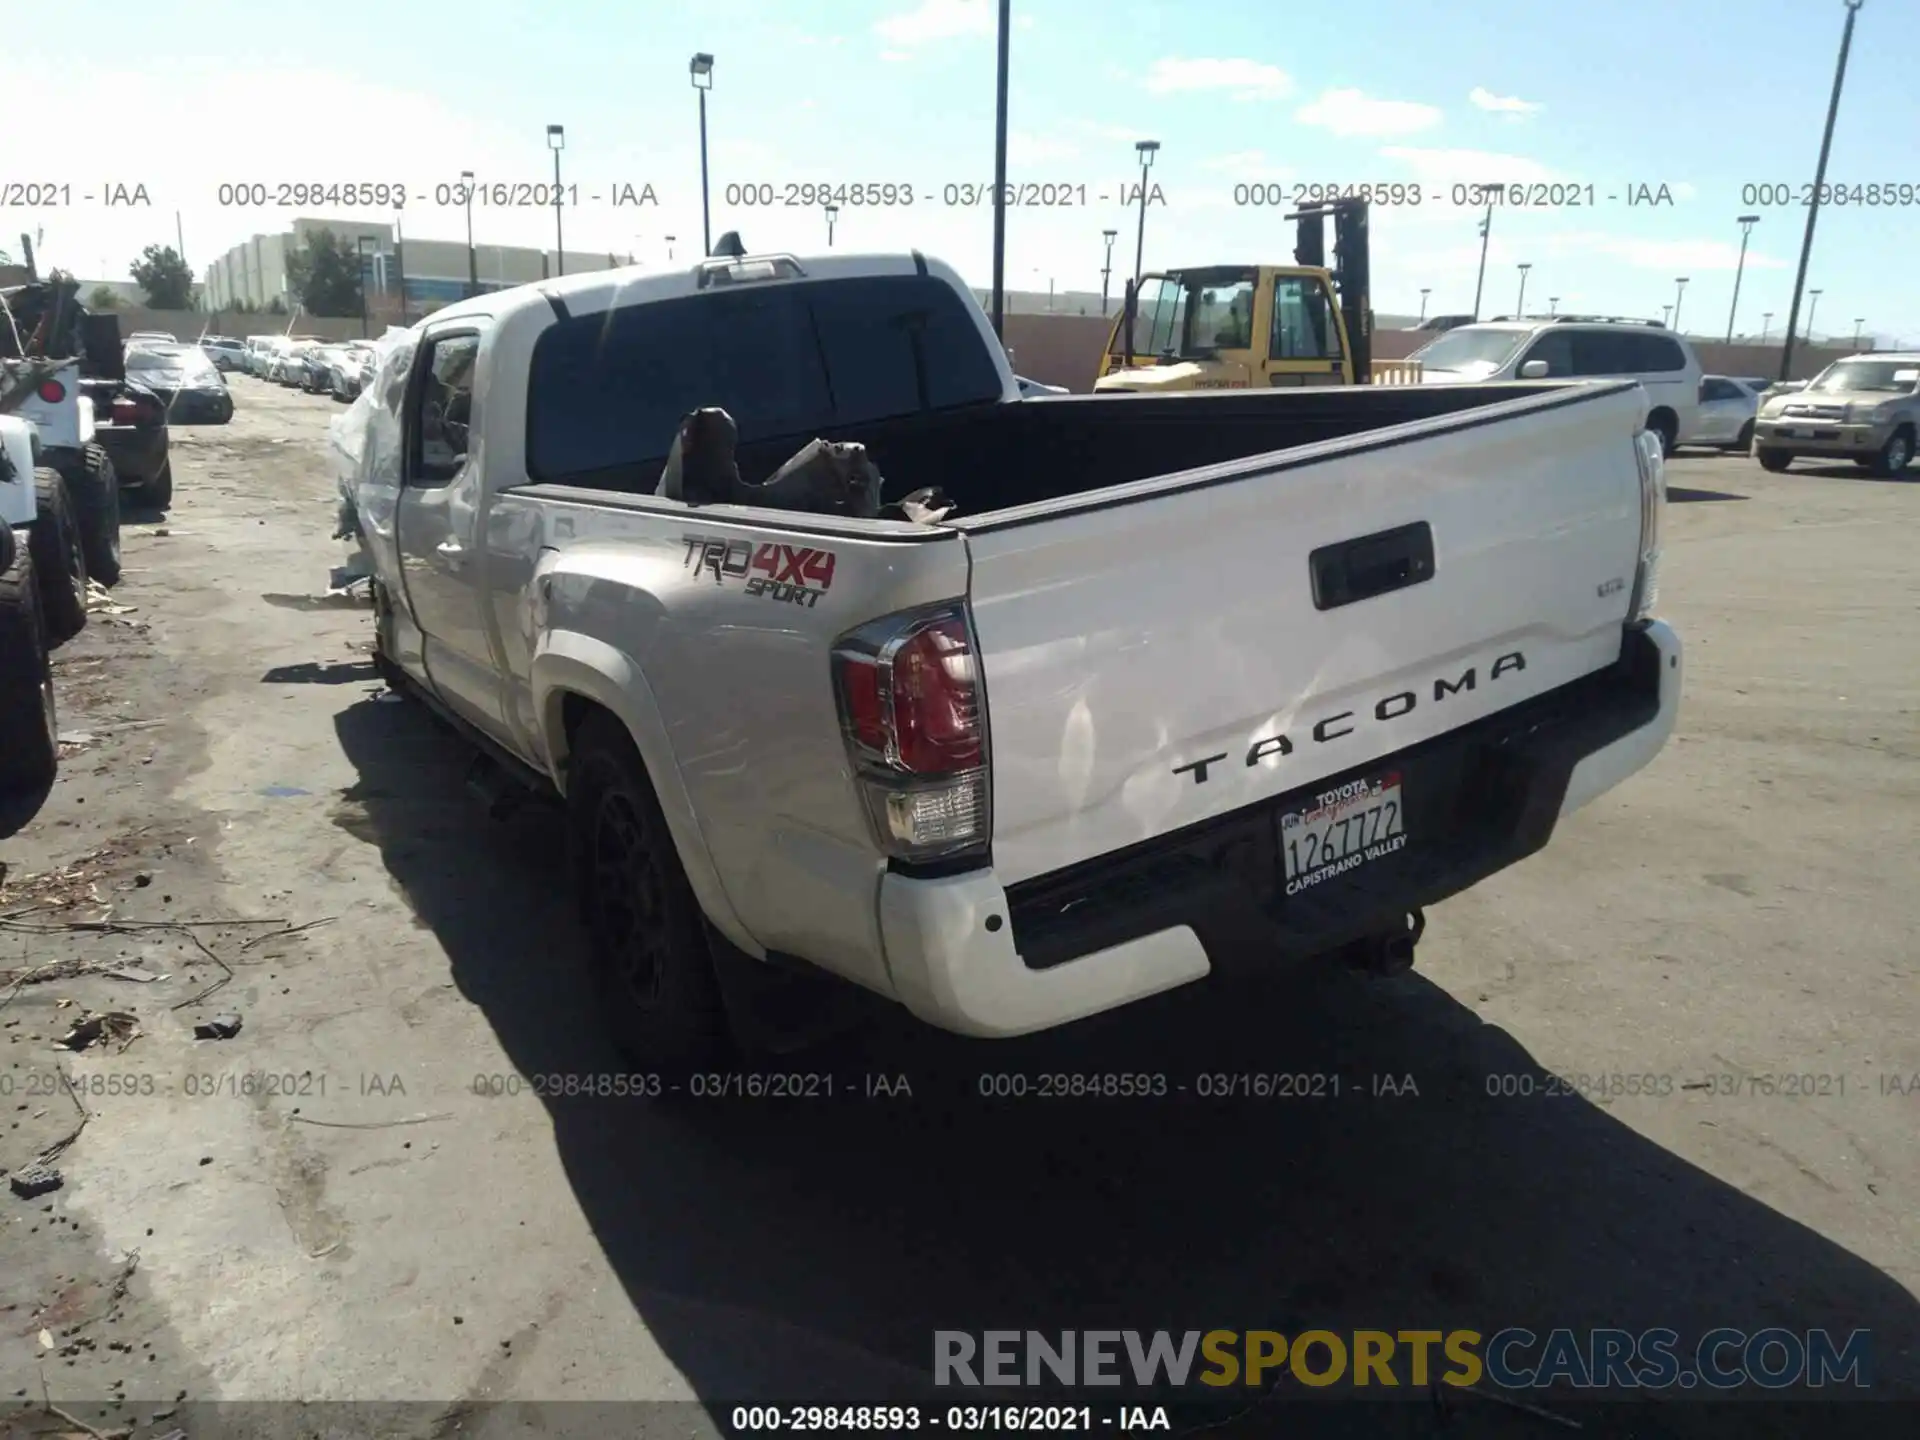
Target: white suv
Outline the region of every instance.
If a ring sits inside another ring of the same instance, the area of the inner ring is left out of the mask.
[[[1502,317],[1449,330],[1408,358],[1421,364],[1421,383],[1472,383],[1549,378],[1630,377],[1640,382],[1650,398],[1647,428],[1658,433],[1668,454],[1678,444],[1690,443],[1699,435],[1702,365],[1689,341],[1657,322],[1571,315],[1550,317]]]

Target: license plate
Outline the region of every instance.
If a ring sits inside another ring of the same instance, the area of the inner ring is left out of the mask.
[[[1401,778],[1397,772],[1345,784],[1316,796],[1309,806],[1282,814],[1280,833],[1285,872],[1285,893],[1291,896],[1403,848],[1406,843]]]

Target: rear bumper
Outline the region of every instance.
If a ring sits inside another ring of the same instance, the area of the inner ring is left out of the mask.
[[[1756,421],[1754,438],[1757,445],[1811,456],[1818,455],[1861,457],[1873,455],[1885,446],[1900,422],[1894,419],[1883,423],[1850,423],[1793,417],[1786,420]]]
[[[100,425],[95,427],[95,438],[112,462],[117,478],[123,486],[138,487],[157,477],[167,460],[169,452],[167,429],[163,426],[150,427]]]
[[[944,1029],[981,1037],[1013,1036],[1070,1022],[1213,974],[1272,968],[1280,960],[1323,954],[1356,938],[1397,926],[1408,911],[1439,902],[1544,847],[1560,819],[1643,768],[1667,742],[1677,715],[1682,677],[1680,642],[1668,625],[1658,622],[1628,634],[1619,663],[1573,684],[1391,757],[1203,824],[1006,889],[989,869],[933,880],[888,873],[881,883],[879,918],[888,969],[898,998],[921,1018]],[[1278,844],[1278,817],[1314,792],[1390,768],[1403,775],[1409,841],[1406,848],[1291,897],[1284,894]]]

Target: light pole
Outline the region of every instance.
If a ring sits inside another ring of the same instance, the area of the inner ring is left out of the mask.
[[[1489,199],[1480,228],[1481,248],[1473,314],[1474,321],[1478,321],[1481,306],[1493,208]]]
[[[1741,228],[1741,245],[1726,334],[1726,343],[1731,343],[1735,327],[1739,295],[1751,228],[1759,219],[1759,215],[1743,215],[1736,218]]]
[[[554,201],[556,232],[556,269],[558,275],[564,276],[564,246],[562,224],[562,203],[560,155],[565,143],[564,126],[550,123],[546,128],[547,140],[554,157]]]
[[[1808,325],[1805,337],[1810,345],[1814,340],[1814,322],[1818,299],[1824,291],[1820,289],[1810,289],[1809,293]]]
[[[1670,305],[1663,305],[1663,327],[1670,328],[1672,319],[1673,307]]]
[[[996,65],[996,123],[995,138],[992,261],[992,322],[996,337],[1003,337],[1005,295],[1004,280],[1010,43],[1010,0],[1000,0],[997,9]]]
[[[709,189],[706,97],[712,86],[713,55],[701,51],[690,58],[689,67],[691,83],[698,93],[703,237],[703,256],[711,253],[710,206]]]
[[[395,263],[401,326],[406,327],[408,323],[408,304],[405,288],[403,213],[396,210],[395,221]]]
[[[671,235],[665,235],[664,239],[667,246],[669,263],[674,260],[673,247],[675,243],[676,237]]]
[[[367,291],[369,247],[378,244],[374,236],[362,235],[356,238],[361,304],[362,333],[363,339],[369,337],[369,316]]]
[[[1550,297],[1550,308],[1549,313],[1550,317],[1557,315],[1557,308],[1559,297]]]
[[[1136,150],[1140,158],[1141,168],[1140,203],[1138,226],[1134,287],[1137,294],[1143,273],[1144,229],[1146,215],[1149,171],[1160,145],[1157,140],[1142,140],[1136,143]]]
[[[1108,301],[1112,251],[1118,233],[1116,229],[1104,229],[1102,235],[1105,245],[1105,258],[1102,271],[1101,313],[1103,317],[1108,313]]]
[[[1864,317],[1857,317],[1855,321],[1854,348],[1856,352],[1860,349],[1861,339],[1861,329],[1864,323]]]
[[[470,170],[462,170],[460,177],[465,198],[467,241],[469,268],[467,297],[471,298],[478,294],[477,253],[474,246],[472,216],[474,173]]]
[[[1784,381],[1789,377],[1799,305],[1808,266],[1828,160],[1856,17],[1864,0],[1843,0],[1847,13],[1813,185],[1784,342],[1779,379]]]
[[[1419,323],[1423,323],[1425,318],[1428,304],[1428,298],[1430,294],[1430,287],[1426,287],[1420,289],[1421,305],[1419,319]]]
[[[1689,277],[1676,277],[1676,298],[1673,308],[1673,327],[1678,330],[1681,312],[1681,302],[1685,286],[1689,281]]]
[[[827,246],[832,249],[835,223],[839,210],[838,204],[828,202],[823,209],[827,228]]]
[[[1760,339],[1763,345],[1766,341],[1770,329],[1770,325],[1771,317],[1773,312],[1763,312],[1763,327]]]
[[[1519,262],[1517,266],[1520,275],[1518,297],[1516,308],[1516,315],[1523,318],[1525,313],[1524,308],[1524,297],[1528,274],[1531,268],[1531,262]]]

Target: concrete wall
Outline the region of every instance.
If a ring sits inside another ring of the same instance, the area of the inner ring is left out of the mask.
[[[1092,316],[1009,313],[1005,319],[1004,340],[1014,355],[1015,370],[1025,377],[1083,393],[1091,390],[1113,320]],[[1733,344],[1690,338],[1706,373],[1734,376],[1777,376],[1782,346]],[[1403,360],[1436,336],[1429,332],[1406,330],[1377,330],[1372,339],[1375,360]],[[1807,379],[1833,361],[1855,352],[1850,345],[1799,345],[1795,349],[1792,378]]]

